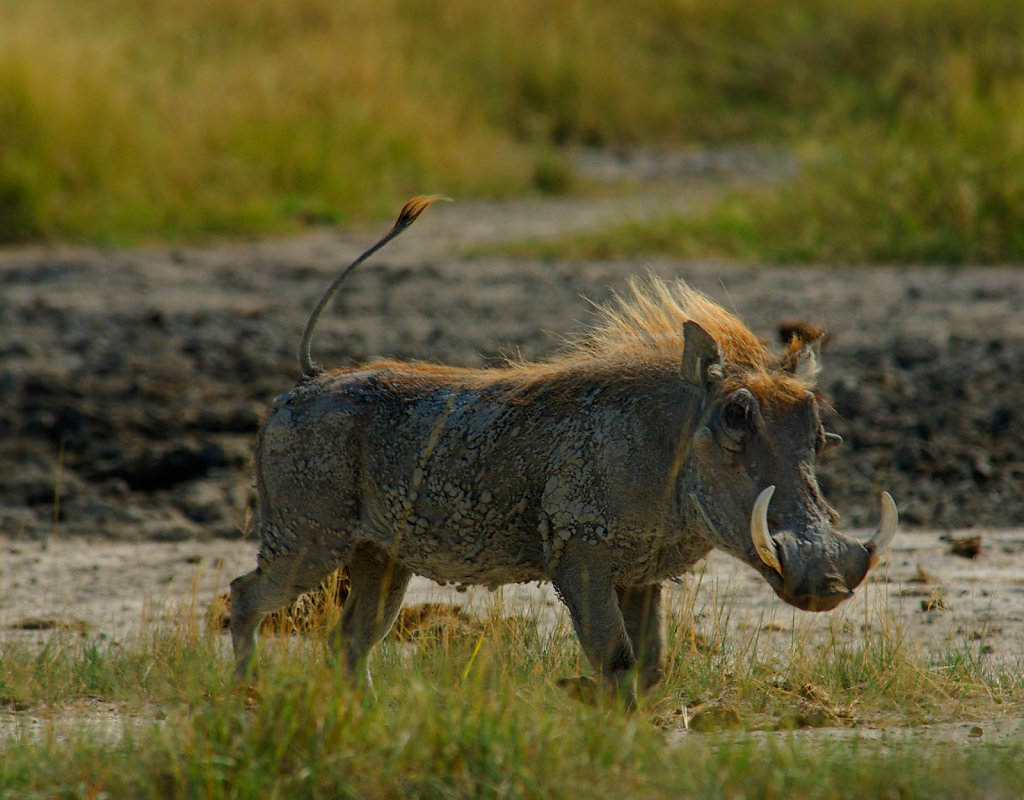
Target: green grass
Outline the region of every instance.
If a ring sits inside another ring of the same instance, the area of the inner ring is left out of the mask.
[[[295,3],[108,0],[83,4],[70,0],[0,1],[0,241],[43,239],[118,242],[293,231],[311,222],[349,223],[361,217],[385,215],[413,193],[498,197],[579,189],[564,154],[574,145],[684,147],[699,143],[767,141],[799,148],[806,166],[797,183],[753,197],[738,196],[695,221],[671,220],[551,252],[663,251],[778,260],[1008,261],[1021,259],[1024,116],[1019,99],[1024,82],[1024,6],[1014,0],[855,0],[839,4],[825,0],[698,0],[627,3],[453,0],[447,3],[304,0]]]
[[[792,4],[774,25],[759,17],[760,3],[741,24],[749,25],[755,39],[740,46],[739,27],[734,41],[718,43],[723,52],[751,52],[748,65],[732,74],[744,88],[728,108],[716,107],[710,118],[721,121],[745,108],[744,120],[760,120],[761,132],[780,135],[795,145],[802,165],[797,179],[774,187],[739,190],[695,215],[670,215],[550,242],[525,242],[510,248],[514,253],[559,257],[715,256],[752,261],[854,263],[1008,263],[1024,261],[1024,111],[1024,47],[1024,5],[997,0],[973,4],[952,0],[930,3],[904,0],[894,3],[857,2],[826,7],[810,2]],[[757,88],[753,74],[761,75],[765,84]]]
[[[682,258],[712,257],[753,262],[851,264],[917,263],[959,265],[1024,263],[1024,228],[1020,223],[1024,209],[1024,104],[976,102],[945,126],[930,127],[904,122],[888,133],[870,125],[840,135],[828,146],[815,142],[804,146],[803,167],[796,180],[774,187],[736,190],[694,214],[668,214],[648,220],[632,220],[594,232],[545,241],[524,241],[500,249],[507,253],[548,258],[637,258],[648,254]],[[1024,96],[1024,81],[1019,81],[1015,97]]]
[[[186,613],[175,628],[149,631],[118,644],[58,634],[45,649],[0,639],[0,708],[16,709],[21,721],[64,713],[73,721],[2,742],[0,781],[5,797],[556,797],[805,797],[1008,796],[1024,782],[1024,740],[996,749],[906,743],[889,746],[823,737],[810,749],[785,735],[760,743],[743,731],[803,726],[862,727],[1021,715],[1024,689],[1018,673],[990,666],[979,648],[965,644],[934,655],[916,652],[882,612],[868,634],[813,643],[798,632],[781,648],[767,647],[768,632],[749,631],[732,619],[725,595],[700,608],[690,593],[671,614],[668,675],[637,714],[574,702],[556,687],[553,678],[582,671],[578,647],[565,629],[543,635],[530,620],[501,618],[495,605],[482,633],[474,626],[454,627],[406,646],[387,640],[372,659],[378,698],[350,686],[322,658],[322,637],[266,637],[258,696],[232,684],[224,634],[211,633]],[[99,700],[136,719],[122,734],[98,735],[73,717]],[[683,705],[687,706],[695,727],[713,732],[681,734]],[[694,637],[690,616],[703,617],[707,640]]]

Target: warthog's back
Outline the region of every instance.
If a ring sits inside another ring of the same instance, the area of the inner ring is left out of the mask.
[[[326,538],[348,543],[354,538],[372,541],[417,573],[441,581],[492,584],[548,579],[567,544],[577,536],[612,559],[617,570],[680,571],[679,552],[658,554],[654,539],[667,503],[666,482],[676,443],[661,420],[642,420],[643,405],[635,396],[626,404],[613,388],[593,389],[579,396],[536,394],[527,400],[510,391],[499,370],[477,372],[390,364],[382,367],[329,374],[305,383],[278,400],[262,428],[258,457],[262,508],[286,509],[273,529],[281,531],[301,508],[306,527],[312,518]],[[697,554],[685,554],[690,563],[707,548],[697,541]]]

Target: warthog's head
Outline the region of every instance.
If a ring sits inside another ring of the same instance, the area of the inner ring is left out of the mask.
[[[684,470],[688,498],[707,528],[707,534],[714,545],[747,562],[761,573],[781,598],[802,610],[829,611],[849,596],[890,547],[898,525],[896,506],[887,492],[881,495],[881,520],[877,533],[865,543],[838,532],[836,513],[822,496],[815,475],[816,458],[842,441],[839,436],[825,432],[820,419],[818,398],[812,390],[817,372],[816,348],[811,344],[795,344],[774,370],[754,369],[725,357],[713,338],[694,322],[686,322],[682,370],[685,382],[702,393],[700,418]]]

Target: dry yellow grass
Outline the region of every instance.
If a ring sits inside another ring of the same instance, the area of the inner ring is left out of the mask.
[[[301,595],[288,607],[266,615],[261,624],[261,631],[265,633],[284,635],[322,631],[339,619],[342,606],[350,591],[350,583],[347,570],[343,568],[334,572],[317,588]],[[229,592],[215,597],[208,610],[207,619],[210,629],[214,631],[227,630],[230,625],[231,602]]]
[[[411,30],[394,4],[305,2],[293,4],[111,1],[87,4],[42,0],[31,3],[4,2],[0,13],[0,126],[5,132],[5,147],[0,154],[0,208],[14,215],[0,225],[0,238],[99,236],[145,238],[265,229],[376,212],[399,196],[434,185],[459,194],[521,190],[529,180],[529,153],[490,131],[479,115],[468,114],[444,88],[418,89],[409,83],[416,66],[403,57]]]
[[[346,568],[334,572],[317,588],[301,595],[288,607],[266,615],[261,624],[261,634],[286,635],[313,633],[323,633],[339,620],[342,607],[350,592],[350,582]],[[444,641],[454,636],[481,635],[484,625],[459,607],[441,603],[423,603],[416,605],[403,607],[390,635],[401,641],[410,641],[424,637]],[[225,593],[214,598],[207,611],[207,623],[210,630],[215,632],[230,629],[231,594]]]

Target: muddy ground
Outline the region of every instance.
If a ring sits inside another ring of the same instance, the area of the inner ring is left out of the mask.
[[[681,276],[734,310],[766,339],[775,339],[780,321],[793,317],[828,326],[822,384],[836,412],[829,423],[846,444],[820,466],[820,482],[849,525],[865,526],[877,519],[877,492],[884,487],[896,497],[905,527],[931,529],[1024,526],[1024,270],[1014,268],[872,267],[868,268],[751,266],[693,261],[545,262],[493,257],[466,259],[459,253],[504,239],[547,235],[697,202],[706,197],[707,185],[696,182],[611,200],[437,205],[411,230],[352,277],[322,320],[314,342],[314,356],[327,366],[346,365],[383,355],[486,367],[508,351],[539,357],[559,347],[560,336],[587,323],[590,299],[603,301],[632,275],[650,269],[662,276]],[[21,536],[100,534],[130,541],[240,535],[250,502],[250,447],[262,410],[296,381],[296,346],[310,307],[340,268],[374,238],[323,231],[295,239],[199,249],[129,250],[38,248],[0,251],[0,535]]]
[[[878,521],[877,493],[884,488],[896,498],[906,534],[899,539],[888,576],[876,576],[874,589],[897,610],[908,631],[927,645],[954,639],[978,642],[1005,661],[1020,664],[1024,639],[1024,270],[1016,268],[754,266],[641,257],[621,262],[530,261],[464,254],[503,241],[587,229],[627,217],[695,206],[722,188],[714,167],[691,169],[671,184],[647,184],[603,199],[442,204],[352,277],[322,320],[314,341],[314,357],[328,366],[343,366],[382,355],[482,367],[499,362],[502,352],[534,357],[554,351],[562,337],[587,323],[590,306],[649,268],[660,276],[684,278],[744,318],[763,338],[774,340],[781,321],[795,318],[827,326],[822,387],[835,409],[828,422],[846,444],[820,465],[819,477],[829,498],[852,529],[866,529]],[[310,307],[343,265],[390,224],[372,227],[364,235],[324,230],[284,241],[254,241],[206,248],[108,250],[95,248],[32,247],[0,251],[0,621],[5,635],[40,635],[18,627],[25,619],[72,620],[114,638],[136,627],[166,599],[195,597],[203,604],[233,576],[250,567],[256,544],[247,536],[252,503],[251,444],[261,413],[297,376],[295,349]],[[756,626],[777,603],[754,574],[718,555],[710,563]],[[977,560],[949,554],[950,537],[982,536]],[[784,607],[769,612],[785,617],[772,628],[785,638],[797,621]],[[834,633],[837,624],[815,614],[817,629]],[[412,600],[434,597],[425,583]],[[557,610],[550,596],[533,599]]]

